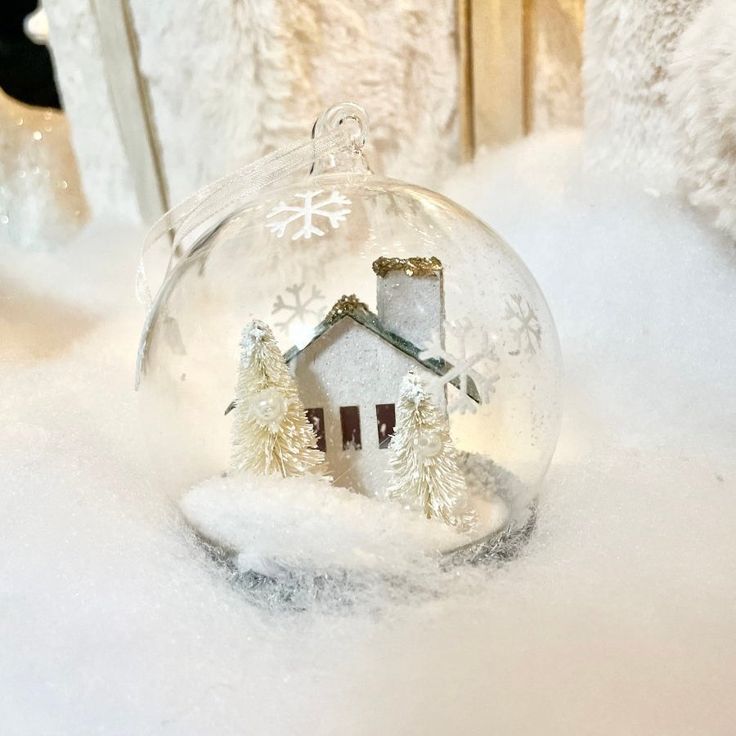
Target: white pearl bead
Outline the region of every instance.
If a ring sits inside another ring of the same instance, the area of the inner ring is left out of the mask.
[[[414,441],[417,453],[422,459],[428,459],[436,456],[441,452],[443,444],[440,434],[434,431],[420,432]]]
[[[252,403],[252,409],[257,421],[265,425],[270,425],[278,422],[284,415],[286,411],[286,401],[283,395],[275,389],[271,388],[257,393],[253,396]]]

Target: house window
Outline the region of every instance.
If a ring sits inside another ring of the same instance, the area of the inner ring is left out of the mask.
[[[358,406],[347,406],[345,407],[340,407],[340,416],[342,435],[343,450],[356,450],[361,449],[362,445],[361,440],[360,415]]]
[[[307,418],[311,423],[317,438],[317,449],[323,452],[326,452],[326,441],[324,415],[324,410],[321,408],[310,408],[306,410]]]
[[[395,428],[395,404],[376,404],[376,413],[378,437],[379,448],[384,449],[388,447]]]

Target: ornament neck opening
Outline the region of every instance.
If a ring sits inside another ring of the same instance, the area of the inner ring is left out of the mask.
[[[345,102],[333,106],[324,111],[315,122],[312,131],[312,139],[320,138],[342,127],[348,129],[351,146],[349,150],[330,152],[314,161],[310,170],[310,175],[339,172],[372,173],[364,154],[368,131],[368,119],[365,110],[358,104],[351,102]]]

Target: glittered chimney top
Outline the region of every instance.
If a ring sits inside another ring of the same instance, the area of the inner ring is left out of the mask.
[[[373,269],[377,276],[377,316],[387,329],[420,346],[428,345],[436,333],[442,337],[445,318],[442,263],[435,257],[425,257],[397,258],[382,257],[373,262]]]
[[[435,257],[413,257],[405,259],[401,258],[379,257],[373,264],[373,271],[379,277],[384,277],[393,272],[401,272],[410,277],[439,277],[442,272],[442,263]]]

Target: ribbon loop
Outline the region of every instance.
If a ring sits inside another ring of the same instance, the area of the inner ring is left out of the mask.
[[[152,247],[164,239],[169,237],[170,258],[164,280],[176,261],[187,254],[200,237],[212,228],[234,214],[262,190],[302,169],[308,172],[319,159],[340,154],[360,152],[365,142],[365,112],[360,118],[357,110],[363,110],[352,102],[330,108],[317,122],[313,137],[286,146],[203,187],[168,211],[155,222],[147,234],[141,250],[135,289],[139,299],[150,310],[153,300],[145,268],[145,259]],[[343,116],[335,112],[345,108]],[[330,118],[324,123],[327,114]]]
[[[240,210],[261,191],[301,170],[307,173],[313,171],[315,163],[326,160],[334,160],[342,154],[362,155],[367,130],[366,115],[361,107],[353,103],[342,103],[326,110],[315,124],[311,138],[301,140],[284,147],[203,187],[168,211],[155,222],[147,234],[141,249],[136,278],[136,292],[139,300],[145,305],[147,313],[138,353],[136,380],[137,386],[144,370],[149,334],[156,316],[156,306],[161,299],[173,267],[183,258],[188,256],[204,236]],[[170,256],[165,272],[156,290],[156,298],[152,294],[146,270],[146,257],[154,246],[166,240]]]

